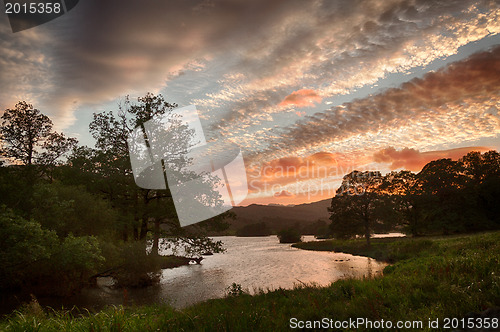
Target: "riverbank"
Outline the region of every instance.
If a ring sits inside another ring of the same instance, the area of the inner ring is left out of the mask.
[[[79,317],[69,312],[46,312],[33,303],[0,322],[0,330],[13,331],[30,331],[119,330],[124,331],[151,330],[207,331],[288,330],[292,317],[302,321],[330,318],[336,321],[363,318],[371,320],[410,321],[422,321],[425,329],[429,319],[443,322],[444,318],[462,318],[472,312],[480,312],[491,307],[500,305],[500,231],[482,234],[434,238],[406,239],[374,239],[370,250],[360,241],[334,242],[330,240],[314,242],[315,249],[340,248],[380,259],[384,257],[397,263],[385,268],[383,278],[358,280],[354,279],[338,281],[327,287],[301,286],[293,290],[277,290],[252,296],[240,293],[236,284],[226,298],[207,301],[179,311],[165,305],[123,308],[117,307]],[[312,249],[311,244],[303,243],[308,249]]]
[[[393,237],[371,238],[371,245],[367,245],[365,238],[361,238],[350,240],[339,240],[329,239],[325,240],[296,243],[291,246],[293,247],[306,250],[319,251],[339,252],[368,257],[384,262],[391,263],[416,257],[424,257],[428,256],[442,244],[448,245],[454,237],[450,236],[448,237],[424,237],[420,238],[400,237]],[[465,238],[461,234],[455,238]]]

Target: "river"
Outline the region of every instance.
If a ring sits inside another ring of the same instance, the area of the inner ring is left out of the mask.
[[[369,258],[340,253],[309,251],[293,248],[288,244],[280,244],[277,236],[259,237],[243,237],[225,236],[213,238],[222,241],[227,252],[204,257],[203,263],[162,270],[161,284],[141,289],[130,289],[125,291],[108,287],[101,281],[101,287],[83,290],[82,293],[68,299],[39,299],[41,304],[59,308],[63,305],[68,309],[75,305],[92,310],[98,310],[108,305],[169,303],[178,309],[207,299],[224,297],[232,283],[240,284],[244,290],[253,293],[261,289],[265,291],[280,288],[292,288],[296,285],[311,284],[325,286],[341,278],[353,278],[371,277],[381,273],[386,264]],[[313,236],[305,236],[302,240],[309,241],[315,240]]]

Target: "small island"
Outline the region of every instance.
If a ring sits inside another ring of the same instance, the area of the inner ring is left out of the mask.
[[[301,238],[302,238],[301,234],[296,230],[292,228],[288,228],[290,229],[285,229],[280,231],[277,235],[279,239],[280,243],[294,243],[301,242]]]

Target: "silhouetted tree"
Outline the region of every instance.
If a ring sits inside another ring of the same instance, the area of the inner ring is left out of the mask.
[[[329,210],[332,222],[329,229],[336,238],[348,238],[357,235],[363,235],[366,239],[368,246],[370,243],[371,234],[378,231],[384,231],[390,228],[387,216],[388,212],[384,203],[385,198],[380,189],[382,182],[382,177],[379,171],[372,172],[368,171],[364,172],[354,171],[344,176],[341,186],[336,190],[336,196],[332,198],[331,206]]]
[[[0,130],[1,139],[3,143],[0,152],[3,157],[9,160],[30,166],[36,163],[44,165],[53,165],[62,156],[78,143],[75,138],[67,138],[63,134],[52,131],[52,121],[46,116],[25,101],[21,101],[16,105],[14,109],[7,109],[1,117],[2,123]]]
[[[403,170],[398,172],[394,171],[386,174],[379,188],[379,192],[387,196],[386,203],[392,207],[394,213],[388,213],[395,219],[395,223],[404,227],[406,232],[415,236],[421,235],[424,231],[421,219],[420,195],[416,174],[406,170]]]
[[[134,129],[148,121],[156,121],[160,118],[168,119],[170,125],[167,130],[164,126],[158,126],[157,131],[150,133],[149,144],[164,155],[174,155],[178,160],[189,147],[186,145],[193,133],[184,123],[171,114],[173,109],[178,105],[167,103],[162,96],[148,93],[143,97],[138,98],[137,103],[133,103],[127,98],[116,114],[112,112],[94,114],[94,118],[90,124],[90,131],[96,140],[96,150],[80,149],[70,161],[85,165],[90,173],[88,177],[94,181],[96,187],[108,197],[116,207],[120,208],[127,215],[132,215],[134,220],[132,224],[134,239],[145,240],[148,232],[152,230],[153,237],[153,253],[158,251],[160,233],[162,232],[161,223],[169,236],[179,237],[176,239],[172,238],[172,242],[196,245],[204,241],[192,241],[188,238],[199,238],[201,233],[193,234],[180,227],[171,195],[168,187],[163,190],[142,189],[136,185],[132,172],[129,156],[129,148],[127,139]],[[226,213],[211,219],[211,223],[219,223],[224,224],[223,220],[231,214]],[[190,174],[179,172],[179,177],[189,178]],[[89,163],[84,159],[90,156],[95,161]],[[182,159],[180,166],[186,165],[189,161]],[[127,228],[123,232],[125,240],[129,232]],[[210,198],[210,193],[206,193],[205,197]],[[217,250],[214,243],[213,251]]]

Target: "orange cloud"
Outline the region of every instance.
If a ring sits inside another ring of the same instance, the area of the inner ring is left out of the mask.
[[[355,169],[372,162],[371,156],[352,155],[348,155],[340,153],[332,153],[323,151],[304,157],[292,157],[278,158],[261,164],[257,163],[253,163],[251,167],[247,168],[247,178],[249,185],[249,192],[255,196],[260,196],[264,195],[271,198],[277,193],[281,193],[285,189],[290,190],[291,187],[295,187],[293,199],[298,198],[305,187],[312,186],[317,191],[323,191],[322,187],[328,187],[332,181],[336,181]]]
[[[290,106],[303,107],[314,106],[314,103],[321,103],[322,99],[314,90],[310,89],[303,89],[293,92],[289,95],[282,101],[277,106]]]
[[[272,182],[276,180],[281,183],[295,182],[296,178],[305,179],[319,177],[325,177],[329,175],[336,175],[339,164],[338,158],[347,159],[343,156],[327,152],[319,152],[306,157],[287,157],[271,160],[269,163],[265,163],[261,169],[261,176],[263,181]]]
[[[484,137],[493,137],[500,132],[500,116],[496,110],[499,100],[500,76],[497,69],[500,65],[500,45],[487,51],[475,54],[464,60],[456,62],[434,72],[429,72],[422,77],[413,79],[397,88],[390,88],[379,93],[345,103],[303,118],[281,132],[279,136],[269,143],[269,150],[258,154],[261,158],[268,153],[273,155],[278,151],[285,151],[290,154],[299,153],[305,150],[333,148],[349,152],[353,141],[363,142],[364,147],[385,145],[387,141],[406,142],[413,147],[423,148],[437,144],[455,144],[468,141],[478,140]]]
[[[399,151],[392,147],[388,147],[375,153],[373,156],[374,162],[385,163],[391,163],[390,168],[395,169],[402,168],[413,171],[420,171],[425,165],[431,161],[444,158],[458,159],[472,151],[478,151],[483,152],[489,150],[489,148],[483,147],[466,147],[447,150],[421,152],[415,149],[405,148]]]

